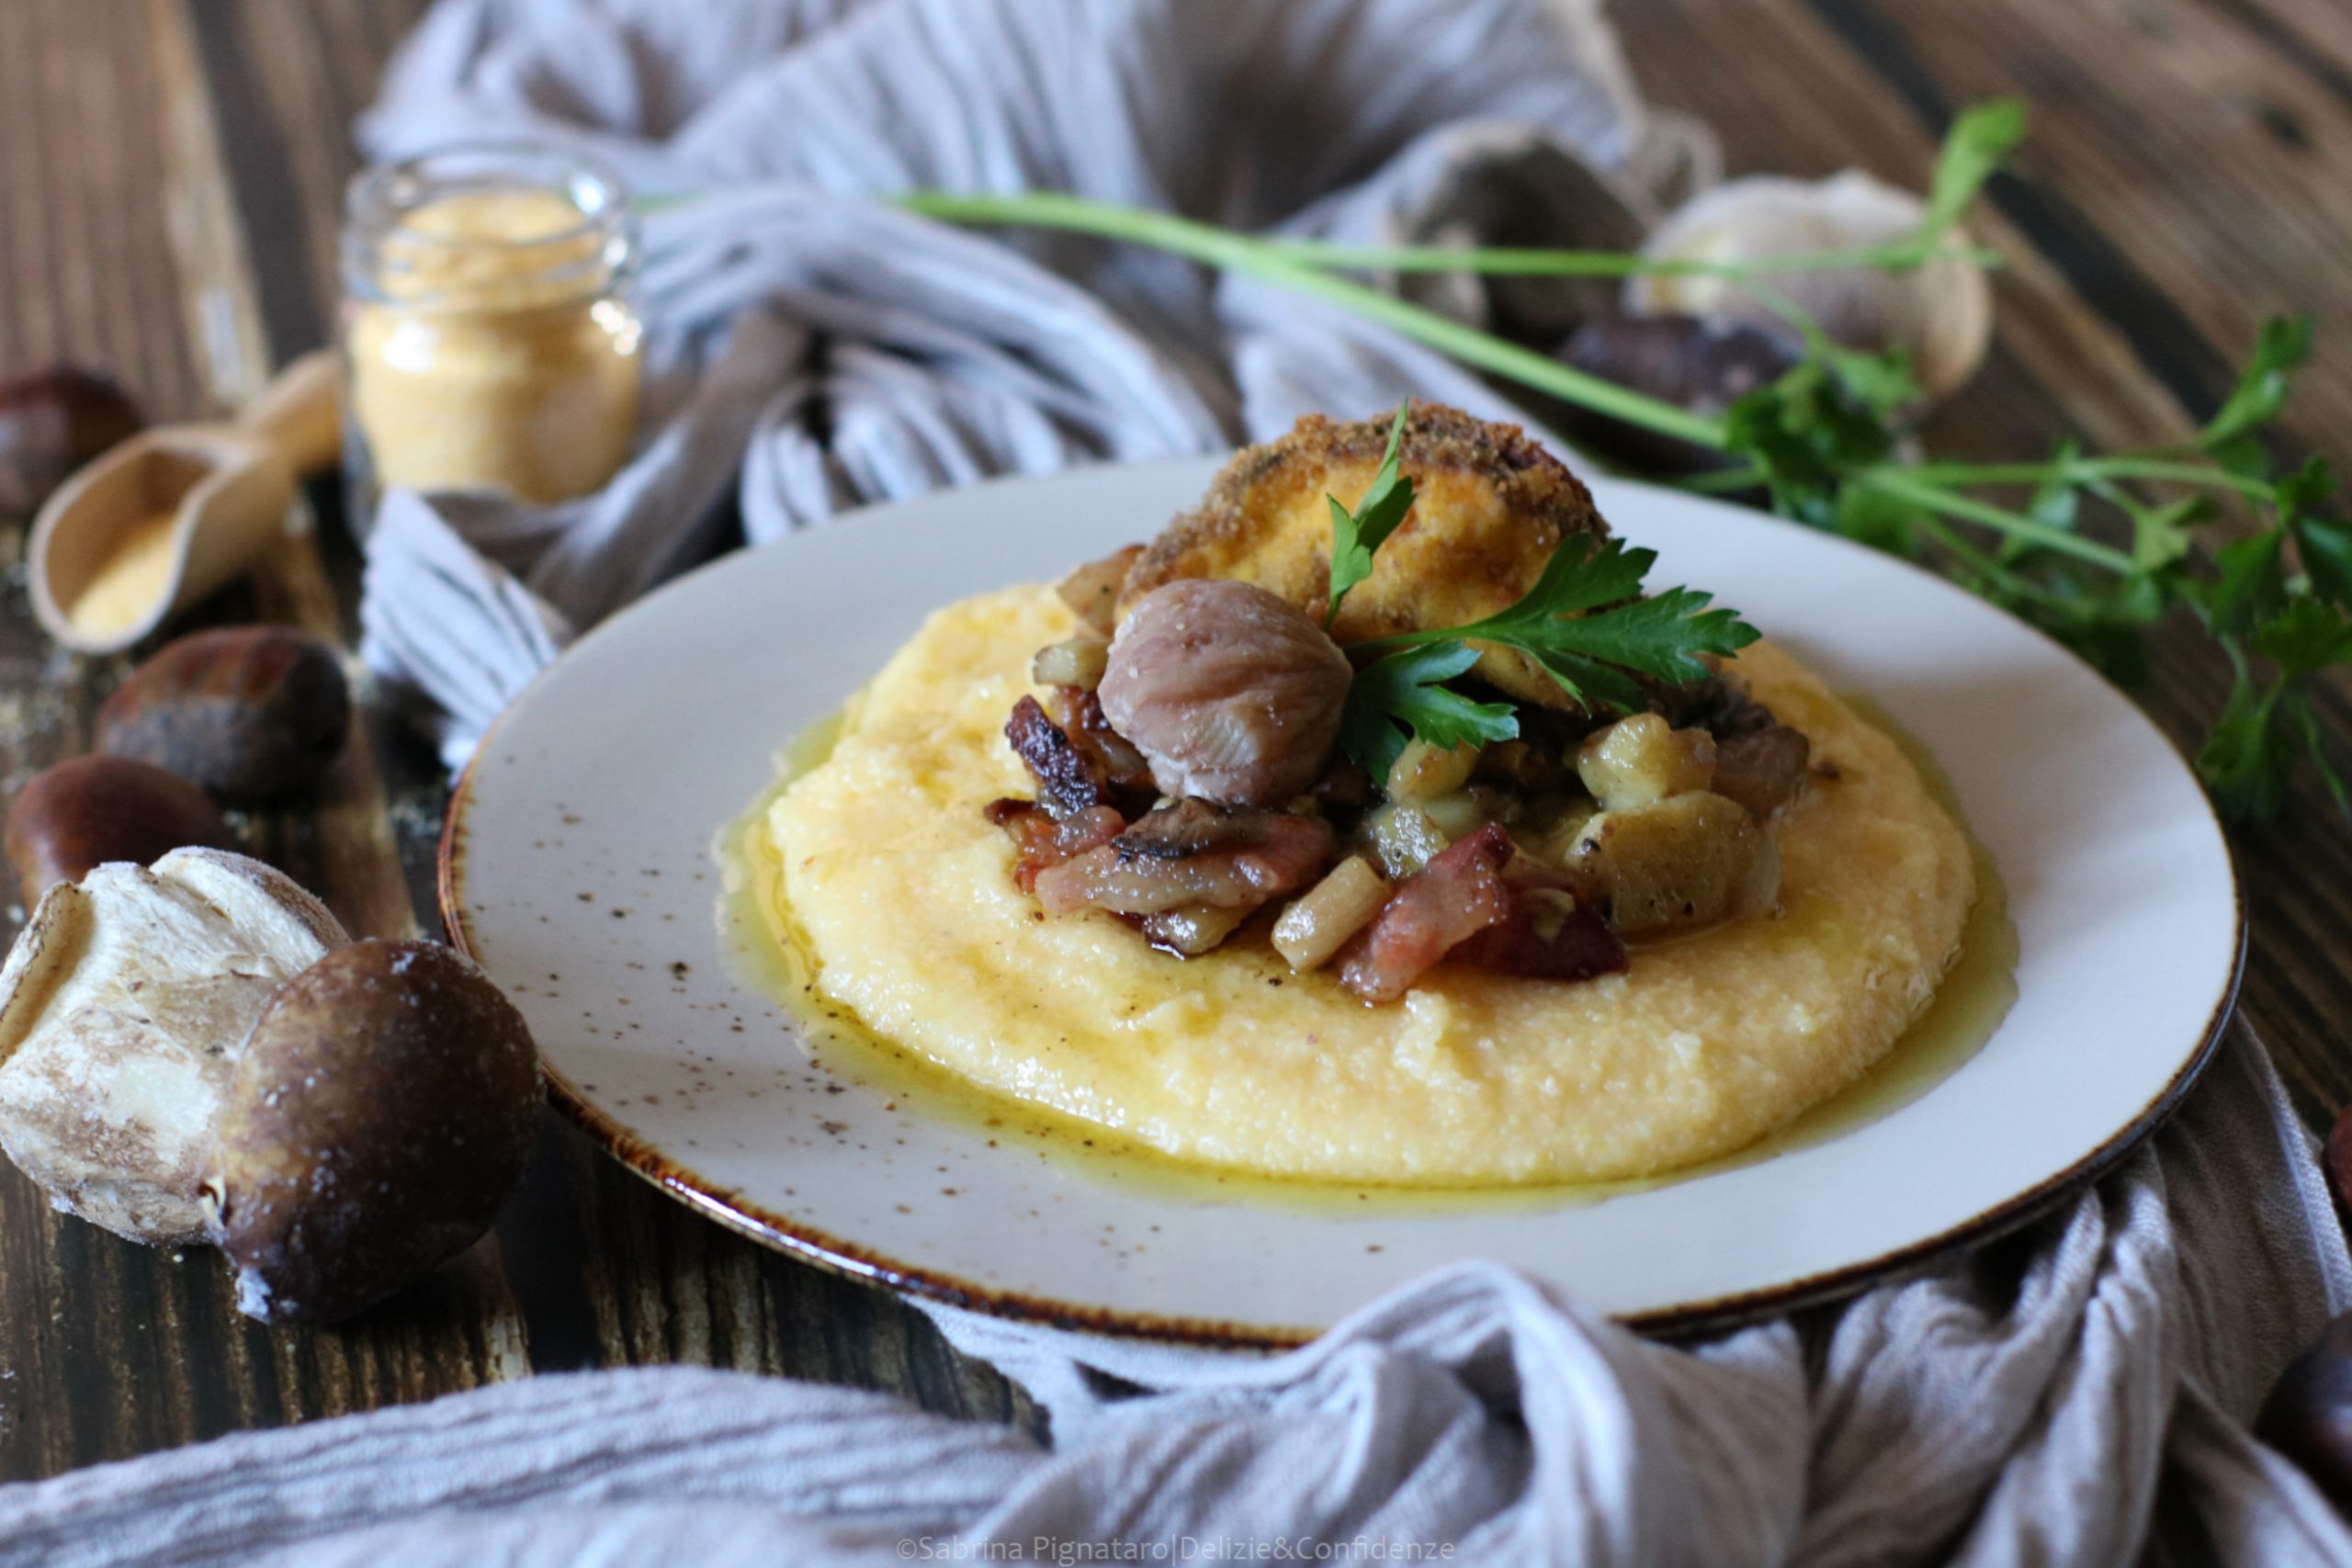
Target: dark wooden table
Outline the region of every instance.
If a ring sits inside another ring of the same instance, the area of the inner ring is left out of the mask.
[[[1821,175],[1852,164],[1917,186],[1953,106],[2000,92],[2030,99],[2035,129],[2016,173],[1996,184],[1980,231],[2008,254],[1993,362],[1928,433],[1950,456],[2027,457],[2068,430],[2104,448],[2176,438],[2213,407],[2261,316],[2298,305],[2318,312],[2322,341],[2284,439],[2346,465],[2352,386],[2352,11],[2330,0],[1621,0],[1618,21],[1645,91],[1722,129],[1732,170]],[[550,1115],[532,1169],[493,1235],[424,1284],[334,1329],[266,1329],[238,1317],[216,1257],[152,1252],[53,1213],[29,1183],[0,1166],[0,1478],[30,1477],[212,1436],[426,1397],[537,1371],[678,1360],[897,1390],[936,1408],[993,1420],[1034,1419],[1018,1390],[949,1351],[923,1318],[891,1297],[768,1253],[660,1196]],[[161,420],[215,414],[243,402],[273,366],[325,339],[332,321],[339,191],[353,164],[346,129],[423,0],[7,0],[0,6],[0,369],[68,358],[114,367]],[[2352,1013],[2352,840],[2315,787],[2302,788],[2284,820],[2236,839],[2255,927],[2243,1004],[2315,1127],[2352,1093],[2352,1056],[2336,1026]],[[434,931],[430,859],[446,789],[430,752],[376,716],[317,803],[241,823],[249,847],[303,878],[359,932]],[[23,592],[22,527],[7,523],[0,639],[0,788],[87,744],[90,712],[127,665],[55,654],[32,625]],[[287,619],[348,640],[357,563],[333,523],[280,555],[218,615]],[[2189,637],[2165,639],[2144,702],[2176,738],[2189,742],[2222,701],[2227,672]],[[2352,704],[2339,689],[2324,705],[2337,733],[2352,737]]]

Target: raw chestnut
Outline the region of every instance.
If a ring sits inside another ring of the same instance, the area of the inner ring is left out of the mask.
[[[2352,1510],[2352,1313],[2334,1318],[2318,1338],[2286,1368],[2267,1395],[2254,1425],[2256,1437],[2297,1464],[2340,1509]]]
[[[211,801],[189,782],[148,762],[120,757],[85,756],[64,761],[39,773],[22,787],[7,813],[5,851],[18,875],[26,906],[31,908],[48,888],[61,882],[75,882],[99,864],[119,861],[148,865],[174,849],[189,846],[225,849],[232,844],[228,826]]]
[[[242,626],[199,632],[176,639],[141,665],[107,700],[98,717],[98,749],[114,756],[138,759],[167,769],[230,804],[257,803],[300,790],[313,783],[339,754],[348,728],[351,703],[340,661],[330,645],[284,626]]]
[[[332,952],[278,989],[254,1025],[235,1068],[203,1194],[213,1239],[235,1266],[240,1310],[270,1322],[328,1322],[358,1312],[469,1246],[488,1229],[531,1148],[543,1087],[526,1023],[487,976],[451,949],[429,942],[368,940]]]
[[[59,366],[0,382],[0,513],[28,517],[38,512],[50,494],[79,468],[144,427],[141,411],[116,383],[105,376],[69,366]]]
[[[1185,579],[1164,584],[1136,600],[1116,632],[1098,694],[1113,728],[1145,754],[1159,789],[1171,796],[1195,796],[1222,804],[1279,807],[1313,785],[1336,738],[1352,672],[1348,659],[1318,625],[1290,603],[1261,588],[1228,579]]]

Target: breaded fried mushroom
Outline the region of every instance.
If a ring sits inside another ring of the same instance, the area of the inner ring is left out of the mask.
[[[1406,426],[1399,463],[1417,492],[1411,513],[1379,550],[1371,576],[1350,592],[1331,633],[1342,645],[1400,632],[1462,625],[1507,607],[1532,588],[1560,540],[1573,534],[1606,537],[1608,530],[1585,487],[1569,469],[1516,426],[1488,423],[1451,407],[1415,404]],[[1186,578],[1231,578],[1262,586],[1320,618],[1329,592],[1332,528],[1328,496],[1354,507],[1379,469],[1391,422],[1385,417],[1343,423],[1309,414],[1285,436],[1243,450],[1221,471],[1198,507],[1173,521],[1130,569],[1119,597],[1120,617],[1152,589]],[[1524,654],[1488,648],[1476,669],[1480,676],[1521,701],[1573,711],[1577,705]]]

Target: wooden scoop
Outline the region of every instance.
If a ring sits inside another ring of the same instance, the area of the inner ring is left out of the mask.
[[[239,423],[164,426],[137,434],[85,466],[55,491],[38,514],[28,547],[32,604],[42,626],[62,645],[85,653],[118,652],[147,636],[170,615],[203,598],[250,567],[285,526],[299,476],[330,468],[339,457],[339,370],[334,352],[322,349],[297,359],[280,373]]]

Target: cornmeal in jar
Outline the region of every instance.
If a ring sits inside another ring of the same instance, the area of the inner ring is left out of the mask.
[[[628,460],[640,408],[639,324],[619,295],[615,226],[553,188],[457,189],[402,210],[374,236],[366,277],[356,279],[345,333],[352,406],[377,487],[493,490],[535,504],[551,504],[601,488]]]

